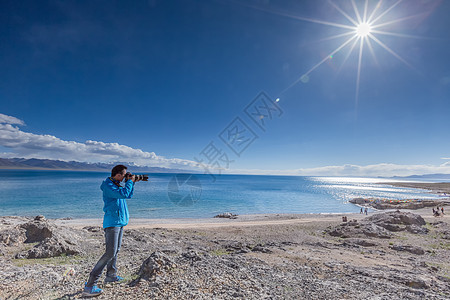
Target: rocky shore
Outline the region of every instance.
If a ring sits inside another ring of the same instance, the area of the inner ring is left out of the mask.
[[[447,199],[439,200],[415,199],[410,199],[398,200],[390,199],[368,198],[355,198],[348,201],[351,203],[356,204],[361,206],[370,207],[380,210],[393,209],[419,209],[429,207],[441,207],[450,203]]]
[[[105,293],[97,299],[348,299],[450,299],[450,226],[448,217],[435,218],[430,216],[426,209],[419,214],[393,211],[364,217],[358,214],[346,215],[349,222],[342,222],[342,215],[315,217],[273,215],[259,216],[254,223],[240,222],[241,215],[224,226],[212,226],[157,228],[134,227],[125,230],[123,244],[119,257],[119,272],[127,280],[117,284],[100,284]],[[81,297],[81,289],[91,269],[103,251],[103,232],[100,227],[87,224],[82,228],[64,225],[57,221],[43,218],[0,217],[0,276],[3,280],[0,289],[0,299],[76,299]]]
[[[380,184],[398,187],[416,188],[428,190],[433,194],[439,195],[446,198],[436,199],[404,199],[400,200],[394,199],[366,198],[356,198],[349,200],[349,202],[360,206],[371,207],[378,210],[395,209],[419,209],[429,207],[441,207],[450,204],[450,182],[434,183],[410,182],[384,182]]]

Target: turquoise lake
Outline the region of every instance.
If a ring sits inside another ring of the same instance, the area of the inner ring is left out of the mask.
[[[156,174],[149,174],[150,182],[137,182],[132,200],[127,200],[131,218],[207,218],[223,212],[230,212],[238,214],[287,213],[341,213],[358,212],[360,208],[347,201],[355,197],[372,197],[402,199],[411,198],[437,198],[437,196],[420,189],[399,188],[377,183],[394,180],[378,178],[315,177],[285,176],[219,175],[214,182],[210,175],[192,175]],[[103,202],[100,184],[110,173],[96,172],[16,170],[0,170],[0,215],[36,216],[40,214],[50,218],[103,218]]]

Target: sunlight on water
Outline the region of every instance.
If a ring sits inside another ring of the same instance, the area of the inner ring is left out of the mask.
[[[334,189],[339,189],[358,190],[376,191],[393,192],[398,192],[398,190],[394,188],[390,188],[376,187],[369,185],[360,186],[344,185],[323,185],[323,187],[329,188],[331,189],[336,188]]]
[[[311,179],[318,181],[320,181],[326,183],[357,183],[364,184],[373,183],[373,184],[377,183],[392,182],[406,182],[406,180],[391,179],[385,178],[375,178],[355,177],[311,177]]]
[[[434,199],[439,197],[426,190],[400,187],[394,187],[389,185],[385,185],[382,183],[393,182],[408,182],[405,180],[400,180],[381,178],[359,178],[355,177],[351,178],[341,177],[312,177],[311,179],[317,182],[318,186],[325,189],[337,199],[347,201],[353,198],[361,197],[364,198],[375,198],[398,199],[413,199],[417,198],[424,199]]]

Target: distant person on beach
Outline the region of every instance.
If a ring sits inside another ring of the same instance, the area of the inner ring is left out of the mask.
[[[366,207],[364,210],[365,215],[368,215],[368,209]]]
[[[131,198],[133,194],[135,182],[137,182],[135,175],[127,174],[127,167],[123,165],[116,165],[111,172],[111,177],[106,178],[102,183],[100,188],[103,192],[103,198],[104,204],[103,211],[105,212],[103,220],[103,226],[105,234],[105,241],[106,247],[105,252],[92,270],[88,280],[85,284],[82,297],[91,297],[100,295],[103,291],[97,287],[97,283],[105,267],[106,267],[106,275],[105,282],[114,282],[123,281],[122,277],[118,276],[116,265],[117,256],[121,246],[123,231],[123,227],[127,225],[129,220],[129,215],[126,200]],[[125,179],[125,184],[121,187],[120,183]]]
[[[442,206],[441,209],[442,214],[444,214],[444,208]]]
[[[363,214],[363,208],[361,206],[360,213],[361,214]]]

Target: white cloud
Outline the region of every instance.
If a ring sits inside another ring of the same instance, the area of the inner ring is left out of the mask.
[[[441,173],[450,174],[450,164],[446,163],[439,165],[402,165],[386,163],[376,164],[363,166],[355,165],[331,166],[303,169],[299,169],[299,175],[337,176],[370,176],[368,177],[377,176],[387,177],[394,176],[402,176],[417,175]]]
[[[226,173],[245,174],[255,174],[262,175],[266,174],[279,175],[317,176],[339,176],[362,177],[380,177],[405,176],[431,174],[450,174],[450,162],[446,162],[440,165],[403,165],[384,163],[363,166],[350,164],[337,166],[327,166],[312,168],[306,168],[287,170],[227,170]]]
[[[0,124],[10,124],[25,125],[24,121],[21,120],[17,118],[3,114],[0,113]]]
[[[6,115],[0,114],[0,146],[13,149],[14,153],[2,153],[1,157],[17,157],[66,160],[72,160],[86,162],[109,162],[120,161],[133,162],[138,165],[147,166],[173,168],[182,168],[186,170],[198,170],[196,162],[188,160],[174,158],[172,159],[157,155],[153,152],[149,152],[116,143],[108,143],[89,140],[82,143],[74,141],[66,141],[51,135],[43,135],[35,134],[23,131],[12,124],[23,125],[24,122],[16,118]]]
[[[138,165],[145,166],[173,168],[195,171],[205,171],[194,161],[175,158],[167,158],[157,155],[153,152],[149,152],[116,143],[110,143],[88,140],[83,143],[72,141],[66,141],[51,135],[40,135],[22,131],[17,125],[25,125],[23,121],[11,116],[0,114],[0,146],[12,149],[13,152],[0,153],[0,157],[9,158],[15,157],[68,160],[87,162],[114,162],[118,161],[133,162]],[[211,172],[226,174],[286,175],[315,176],[345,176],[384,177],[418,175],[439,173],[450,174],[450,160],[440,165],[403,165],[384,163],[361,166],[350,164],[338,166],[327,166],[312,168],[306,168],[286,170],[235,169],[215,170],[211,168]],[[441,158],[446,160],[450,158]]]

